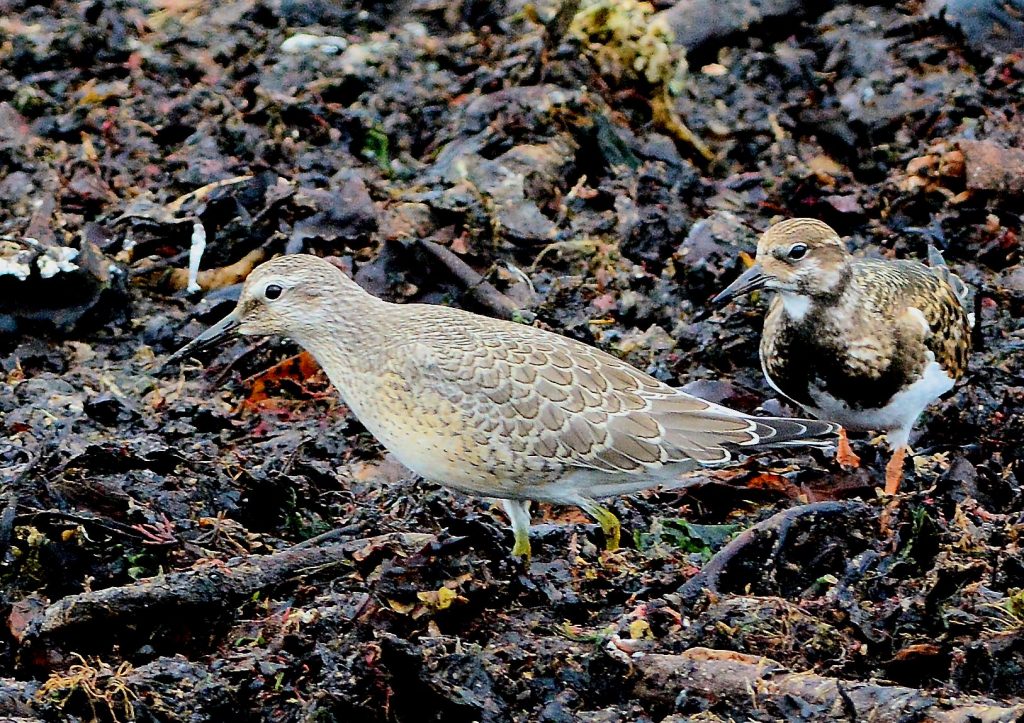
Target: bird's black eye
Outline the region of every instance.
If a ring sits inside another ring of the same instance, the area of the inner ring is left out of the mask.
[[[269,300],[274,300],[278,298],[283,293],[283,289],[280,285],[274,284],[269,284],[266,288],[264,292],[265,297]]]
[[[797,260],[801,259],[805,256],[808,249],[807,245],[802,243],[797,243],[790,247],[787,256],[791,260]]]

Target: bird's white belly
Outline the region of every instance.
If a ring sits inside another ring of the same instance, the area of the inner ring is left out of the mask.
[[[905,444],[910,431],[920,414],[934,401],[953,388],[955,382],[936,361],[930,361],[925,368],[923,375],[909,386],[896,393],[882,408],[855,408],[820,389],[812,388],[809,392],[816,405],[807,408],[816,417],[837,422],[852,431],[883,431],[891,433],[890,440],[897,444]]]

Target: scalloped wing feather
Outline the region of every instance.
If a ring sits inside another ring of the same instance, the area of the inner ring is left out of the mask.
[[[404,356],[409,374],[421,374],[423,383],[454,404],[477,431],[481,443],[494,444],[498,438],[521,454],[555,460],[561,465],[607,472],[645,473],[665,465],[695,461],[705,466],[728,463],[739,450],[807,441],[835,432],[834,425],[818,421],[751,417],[676,390],[612,356],[581,343],[531,327],[497,322],[480,323],[478,318],[458,315],[458,325],[436,325],[432,334],[420,336]]]

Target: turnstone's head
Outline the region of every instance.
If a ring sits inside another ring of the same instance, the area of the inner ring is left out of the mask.
[[[783,221],[772,226],[763,234],[758,244],[755,263],[713,299],[713,303],[720,303],[761,288],[779,291],[786,297],[810,299],[829,295],[841,281],[850,255],[836,231],[823,222],[808,218],[797,218]]]

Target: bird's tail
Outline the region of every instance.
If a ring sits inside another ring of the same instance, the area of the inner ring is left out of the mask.
[[[840,429],[840,425],[826,421],[796,418],[772,417],[752,417],[748,417],[755,424],[754,433],[755,437],[739,446],[746,448],[810,447],[825,448],[836,445],[835,437]]]
[[[933,274],[941,280],[946,282],[954,292],[963,307],[969,313],[971,326],[974,326],[971,298],[971,288],[956,274],[950,268],[946,263],[939,249],[929,243],[928,250],[928,256],[929,266]]]

